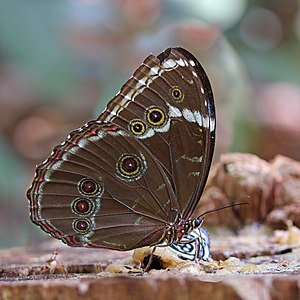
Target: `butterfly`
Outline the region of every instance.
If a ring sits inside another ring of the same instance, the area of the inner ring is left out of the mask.
[[[168,48],[157,56],[149,55],[122,87],[119,93],[110,101],[102,114],[96,119],[71,132],[64,142],[54,148],[50,156],[41,164],[37,166],[33,182],[27,193],[29,201],[31,221],[47,233],[70,246],[101,248],[123,251],[148,246],[163,246],[178,245],[184,240],[196,247],[209,245],[202,232],[198,230],[202,223],[202,218],[192,216],[206,183],[212,160],[215,141],[216,121],[213,94],[209,80],[202,66],[192,54],[183,48]],[[195,230],[196,234],[189,238],[185,238]],[[199,234],[202,239],[196,244]],[[181,252],[190,250],[182,248]]]

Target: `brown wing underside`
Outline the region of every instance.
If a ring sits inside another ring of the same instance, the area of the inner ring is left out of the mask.
[[[57,148],[49,159],[37,168],[37,174],[32,187],[28,194],[30,200],[31,219],[45,231],[72,246],[82,246],[103,247],[121,250],[127,250],[159,242],[162,238],[169,213],[173,206],[167,180],[164,173],[141,143],[116,126],[99,124],[99,122],[94,121],[89,123],[87,127],[74,132],[65,143]],[[121,177],[118,173],[117,163],[124,154],[134,155],[140,158],[144,168],[139,179],[135,180]],[[79,184],[84,179],[92,180],[100,187],[100,191],[92,195],[86,195],[80,191]],[[94,207],[87,215],[76,212],[71,204],[78,199],[86,199],[91,202]],[[73,225],[80,220],[87,221],[91,228],[85,232],[77,232]]]
[[[215,118],[213,96],[209,81],[203,69],[197,60],[186,50],[179,48],[174,48],[165,51],[157,57],[150,55],[136,71],[131,78],[121,89],[114,99],[110,101],[105,111],[100,115],[98,119],[105,122],[113,122],[126,129],[132,120],[142,120],[149,130],[144,135],[137,137],[152,153],[163,167],[170,181],[180,208],[180,214],[184,219],[190,216],[198,202],[204,188],[210,167],[214,148]],[[150,125],[145,112],[152,107],[159,107],[163,109],[170,123],[168,128],[157,128]],[[183,95],[182,99],[176,99],[171,95],[176,87],[180,89]],[[152,129],[155,134],[150,134]]]
[[[37,167],[35,179],[27,194],[30,204],[30,219],[48,233],[71,246],[100,247],[118,250],[127,250],[160,243],[165,235],[166,225],[190,217],[202,193],[210,166],[214,147],[215,117],[212,93],[206,74],[196,59],[186,50],[179,48],[168,49],[157,57],[150,55],[137,70],[132,77],[122,88],[119,94],[109,102],[107,108],[98,119],[71,133],[64,143],[56,147],[50,157],[43,163]]]

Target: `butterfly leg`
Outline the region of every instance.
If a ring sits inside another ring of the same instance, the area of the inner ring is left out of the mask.
[[[152,263],[154,255],[155,249],[156,251],[156,246],[154,246],[152,250],[148,261],[144,269],[143,268],[143,273],[147,272],[149,269]]]

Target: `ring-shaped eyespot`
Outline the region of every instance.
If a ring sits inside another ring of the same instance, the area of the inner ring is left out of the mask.
[[[94,180],[90,178],[82,178],[78,184],[78,189],[81,195],[90,196],[101,194],[103,193],[103,186],[98,183]]]
[[[138,136],[143,135],[146,131],[146,124],[142,121],[138,119],[133,119],[129,124],[129,131],[135,135]]]
[[[75,232],[82,234],[86,234],[87,233],[92,229],[92,225],[91,221],[87,218],[83,218],[81,219],[77,219],[73,221],[72,226]]]
[[[161,127],[166,124],[167,120],[166,114],[161,108],[157,107],[151,107],[146,110],[146,119],[149,124],[155,127]]]
[[[77,198],[73,200],[71,206],[72,212],[78,215],[80,215],[84,216],[92,214],[95,210],[95,202],[88,198]]]
[[[135,154],[128,154],[126,153],[122,155],[121,156],[118,161],[116,166],[117,170],[117,176],[123,180],[130,181],[139,179],[143,174],[146,169],[146,162],[143,156],[141,157]]]
[[[175,87],[172,87],[170,91],[171,95],[174,100],[179,102],[183,100],[184,98],[184,94],[181,88],[177,86],[173,86]]]

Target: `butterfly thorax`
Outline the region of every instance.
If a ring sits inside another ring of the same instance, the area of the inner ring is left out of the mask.
[[[194,219],[190,218],[185,221],[182,219],[178,222],[174,224],[167,225],[166,229],[166,233],[165,237],[167,245],[169,245],[175,242],[175,243],[179,243],[182,239],[183,238],[195,229],[199,228],[202,224],[203,220],[198,217]]]

